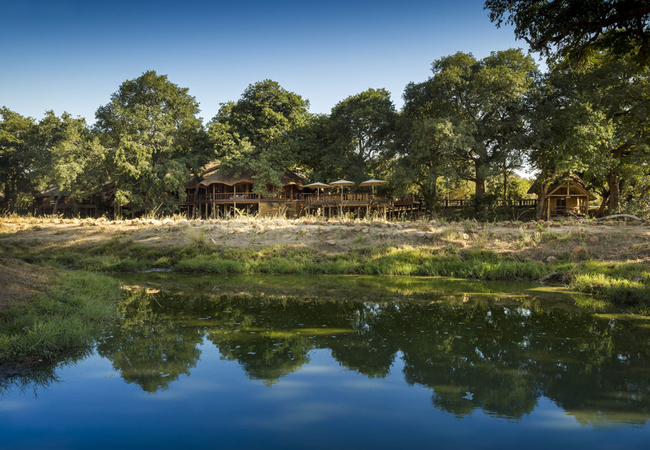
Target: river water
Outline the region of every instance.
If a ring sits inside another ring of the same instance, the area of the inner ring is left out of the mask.
[[[333,277],[182,277],[170,274],[151,274],[122,278],[128,289],[118,307],[119,319],[109,325],[90,352],[71,356],[58,365],[0,385],[0,448],[356,448],[650,448],[650,322],[611,310],[594,310],[594,300],[525,284],[486,283],[430,278]]]

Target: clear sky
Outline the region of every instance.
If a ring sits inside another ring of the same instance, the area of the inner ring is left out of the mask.
[[[512,29],[505,27],[498,29],[490,22],[481,0],[435,1],[392,0],[388,1],[228,1],[152,1],[0,0],[3,37],[0,41],[0,104],[24,115],[40,118],[47,109],[86,117],[92,124],[96,109],[107,102],[122,82],[151,69],[168,76],[177,85],[188,88],[201,104],[201,115],[206,121],[213,117],[222,102],[238,99],[248,84],[268,78],[310,100],[312,113],[328,113],[339,100],[370,88],[388,88],[397,107],[401,107],[404,87],[410,81],[423,81],[431,75],[430,66],[435,59],[461,50],[482,58],[492,51],[526,46],[524,42],[515,41]]]

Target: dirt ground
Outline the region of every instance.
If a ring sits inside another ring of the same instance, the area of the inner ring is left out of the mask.
[[[7,260],[0,257],[0,311],[22,301],[28,301],[32,294],[43,291],[47,284],[47,275],[45,270],[14,260]]]
[[[473,221],[443,223],[437,221],[375,222],[302,219],[189,220],[177,217],[162,220],[150,219],[121,220],[113,221],[105,219],[0,218],[0,245],[18,246],[59,247],[82,244],[97,244],[115,237],[127,238],[138,244],[162,246],[179,246],[197,244],[226,248],[260,250],[272,246],[310,247],[333,253],[349,252],[359,248],[396,247],[427,247],[435,250],[453,247],[459,250],[472,248],[512,255],[522,259],[543,260],[566,253],[585,253],[592,259],[618,261],[650,262],[650,223],[602,222],[523,222],[480,223]],[[20,286],[29,286],[29,281],[25,280]],[[6,283],[13,278],[8,276]]]

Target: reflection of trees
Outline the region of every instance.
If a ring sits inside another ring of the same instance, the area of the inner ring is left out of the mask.
[[[650,415],[649,331],[629,322],[600,318],[564,304],[548,304],[525,297],[502,301],[483,295],[445,296],[428,292],[426,301],[390,301],[302,300],[262,296],[226,295],[218,297],[191,294],[181,295],[131,293],[120,305],[122,320],[98,345],[100,354],[110,359],[127,382],[133,382],[150,392],[165,388],[181,374],[188,374],[199,358],[197,346],[205,337],[217,347],[224,359],[238,362],[250,378],[272,384],[309,362],[309,353],[316,349],[328,349],[341,365],[372,378],[387,376],[398,352],[403,354],[405,381],[431,388],[434,407],[460,416],[469,414],[476,409],[504,417],[519,418],[531,412],[542,394],[585,423],[606,419],[645,422]]]
[[[285,314],[285,303],[275,302],[262,302],[257,299],[242,299],[238,302],[222,297],[221,301],[214,303],[211,313],[213,318],[208,334],[208,339],[216,345],[225,360],[237,360],[250,378],[262,380],[271,385],[281,377],[293,372],[309,361],[308,353],[311,348],[308,336],[300,334],[294,330],[296,322],[301,317],[291,317]]]
[[[353,328],[350,333],[336,339],[331,339],[325,344],[331,349],[333,357],[342,365],[372,378],[382,378],[388,375],[396,353],[399,349],[399,343],[394,333],[399,333],[399,329],[394,326],[394,320],[398,307],[396,303],[375,303],[367,302],[354,304],[353,315],[349,318],[354,320],[350,324]]]
[[[502,416],[517,418],[532,411],[540,394],[546,396],[580,419],[590,422],[590,416],[614,420],[627,414],[628,420],[647,420],[650,410],[650,400],[647,389],[650,379],[646,368],[650,366],[648,340],[633,341],[629,323],[605,321],[584,313],[572,313],[561,310],[536,311],[521,307],[509,307],[493,303],[483,304],[478,312],[475,306],[443,303],[435,306],[435,313],[425,315],[417,305],[407,305],[402,310],[402,319],[420,330],[403,347],[405,365],[404,372],[407,382],[425,385],[434,389],[433,403],[438,407],[459,415],[466,414],[477,408]]]
[[[126,382],[138,384],[145,392],[155,392],[161,389],[166,389],[172,381],[177,380],[181,374],[189,375],[189,370],[195,367],[201,353],[197,347],[202,339],[202,331],[196,327],[186,327],[179,318],[178,306],[183,304],[185,299],[179,302],[165,302],[164,314],[161,305],[153,295],[140,292],[130,292],[118,305],[120,320],[98,344],[97,348],[100,355],[112,361],[113,367],[119,371]]]

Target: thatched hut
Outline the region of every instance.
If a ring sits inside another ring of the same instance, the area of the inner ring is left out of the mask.
[[[527,193],[538,195],[538,204],[540,203],[544,206],[543,215],[549,221],[551,217],[564,216],[586,216],[589,211],[589,202],[597,199],[587,188],[583,180],[576,175],[571,174],[558,180],[546,188],[546,194],[542,194],[543,189],[539,180],[535,181]]]

